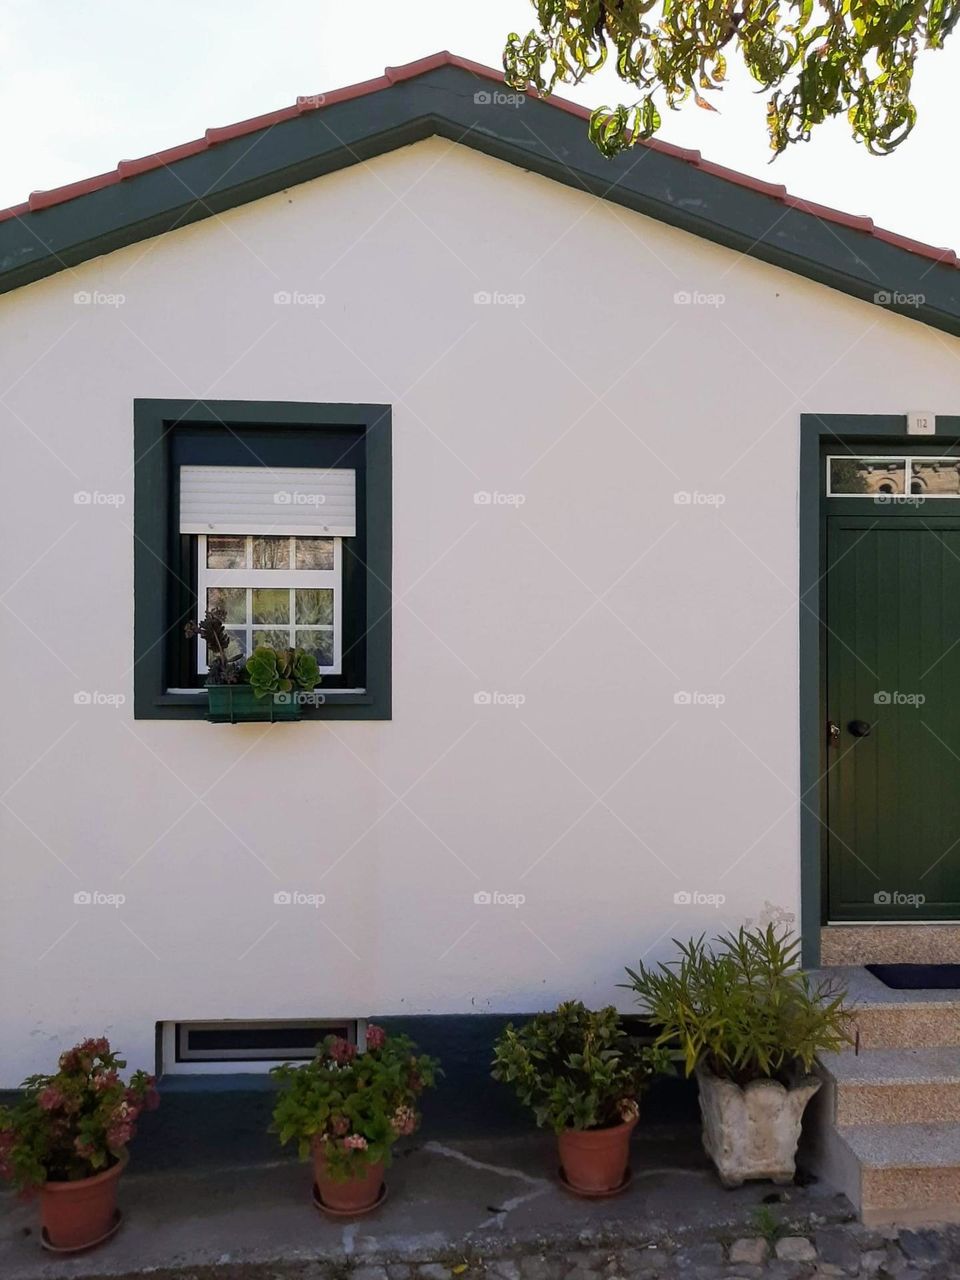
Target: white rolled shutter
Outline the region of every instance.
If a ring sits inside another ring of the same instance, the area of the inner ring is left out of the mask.
[[[324,536],[353,537],[356,533],[355,470],[349,469],[243,467],[190,465],[180,467],[180,532],[191,534],[238,534]]]

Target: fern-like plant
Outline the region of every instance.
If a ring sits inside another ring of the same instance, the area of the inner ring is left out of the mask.
[[[830,981],[815,982],[799,968],[799,940],[769,925],[764,929],[738,931],[715,939],[712,949],[704,943],[704,935],[679,946],[680,959],[649,969],[641,963],[636,971],[626,968],[631,981],[623,985],[634,990],[646,1017],[659,1028],[656,1045],[680,1051],[688,1077],[699,1065],[742,1086],[756,1079],[774,1079],[788,1087],[801,1076],[809,1074],[819,1052],[838,1050],[852,1041],[850,1015],[844,1006],[845,991]]]

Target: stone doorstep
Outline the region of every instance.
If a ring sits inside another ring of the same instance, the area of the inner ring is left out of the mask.
[[[955,963],[960,951],[960,923],[936,924],[919,922],[895,924],[838,924],[824,926],[821,930],[821,963],[826,966],[852,966],[885,963]]]
[[[860,1211],[863,1222],[868,1225],[893,1222],[903,1225],[930,1223],[960,1223],[960,1124],[932,1124],[861,1125],[838,1128],[837,1136],[853,1155],[860,1168]]]
[[[835,1085],[835,1104],[834,1123],[841,1126],[864,1124],[960,1123],[960,1048],[937,1046],[928,1048],[868,1049],[856,1054],[852,1052],[821,1055],[820,1065]]]
[[[941,1047],[960,1047],[960,1001],[956,1002],[932,1004],[907,1003],[855,1007],[854,1014],[861,1049],[892,1048],[907,1046],[928,1048]]]
[[[960,999],[953,991],[899,991],[887,987],[861,966],[825,967],[810,972],[814,979],[827,979],[846,988],[858,1034],[860,1049],[960,1047]]]

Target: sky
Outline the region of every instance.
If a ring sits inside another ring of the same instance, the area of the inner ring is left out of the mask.
[[[382,70],[444,48],[498,68],[506,33],[531,28],[535,14],[529,0],[346,0],[166,0],[159,6],[123,0],[0,0],[0,207],[22,201],[30,194],[113,168],[120,159],[134,158],[199,136],[206,130],[291,104],[295,99],[382,74]],[[892,157],[874,158],[850,138],[845,121],[829,122],[809,143],[796,146],[771,164],[764,123],[764,98],[739,76],[716,101],[716,115],[691,105],[676,113],[666,112],[661,138],[700,151],[708,159],[786,186],[792,193],[857,214],[869,214],[877,224],[934,244],[960,250],[960,168],[953,126],[956,82],[960,79],[960,36],[952,48],[921,56],[914,92],[921,118],[909,140]],[[563,88],[562,94],[591,106],[617,100],[621,86],[609,68],[579,89]]]

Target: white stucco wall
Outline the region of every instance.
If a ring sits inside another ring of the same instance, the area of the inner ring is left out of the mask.
[[[800,412],[957,412],[958,342],[932,330],[438,139],[105,257],[0,299],[0,420],[3,426],[4,721],[0,1085],[14,1085],[82,1034],[107,1032],[135,1065],[152,1065],[156,1020],[532,1010],[568,996],[629,1006],[622,966],[669,955],[671,939],[799,908],[797,665],[797,467]],[[133,398],[191,398],[384,402],[394,404],[395,595],[392,722],[229,727],[132,719]],[[327,895],[321,910],[273,905],[282,888]],[[74,906],[75,891],[125,894],[123,907]],[[522,908],[474,905],[482,889],[526,895]],[[78,690],[125,695],[122,707],[74,705]],[[523,707],[474,705],[476,691],[523,694]],[[273,304],[279,290],[325,294],[323,306]],[[722,907],[674,904],[681,890],[726,895]],[[724,294],[722,306],[674,304],[678,290]],[[74,505],[77,490],[125,495],[122,505]],[[125,295],[122,306],[74,304],[78,290]],[[475,491],[524,495],[523,506],[474,504]],[[525,295],[523,305],[475,305],[476,291]],[[680,690],[723,695],[723,706],[675,704]],[[674,503],[676,491],[723,495],[723,506]]]

